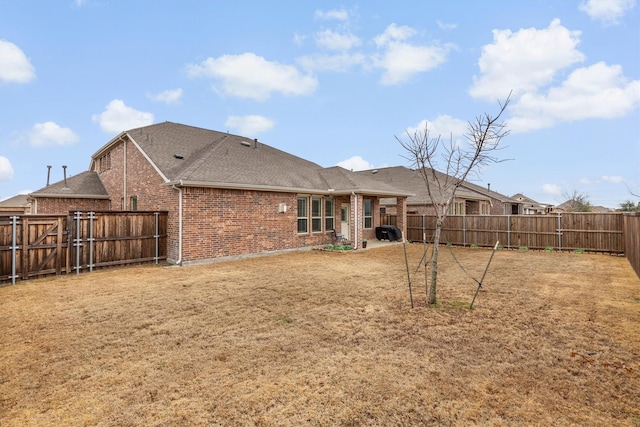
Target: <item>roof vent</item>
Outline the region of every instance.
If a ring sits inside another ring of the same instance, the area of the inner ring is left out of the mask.
[[[374,169],[373,171],[372,169],[372,174],[374,174],[378,173],[379,170],[378,169]]]
[[[174,154],[174,158],[182,160],[183,158],[184,160],[184,156],[180,154]]]
[[[252,146],[251,145],[251,143],[247,141],[244,141],[244,140],[240,142],[241,144],[242,145],[248,147]]]

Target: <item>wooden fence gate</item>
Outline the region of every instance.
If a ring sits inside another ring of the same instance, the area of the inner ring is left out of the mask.
[[[91,271],[96,268],[134,263],[158,262],[166,259],[167,227],[167,212],[137,212],[73,212],[68,215],[36,215],[0,216],[0,282],[22,280],[52,274],[56,275]]]

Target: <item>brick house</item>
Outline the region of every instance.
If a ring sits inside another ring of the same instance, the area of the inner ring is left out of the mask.
[[[65,213],[78,210],[87,211],[91,210],[96,211],[103,211],[111,209],[109,194],[96,172],[86,171],[67,179],[65,175],[64,180],[46,186],[28,195],[27,200],[30,205],[31,213],[36,214],[56,214]]]
[[[521,202],[486,188],[464,181],[456,192],[456,196],[450,206],[450,215],[497,215],[522,213]],[[397,166],[357,172],[357,173],[378,181],[387,183],[412,194],[406,199],[407,213],[412,214],[428,215],[435,213],[431,199],[427,192],[423,177],[419,171],[402,166]],[[396,203],[395,198],[383,198],[380,203],[385,213],[394,215]],[[453,178],[437,171],[435,173],[441,181]],[[442,198],[449,197],[445,193]]]
[[[283,251],[334,243],[336,233],[342,234],[358,249],[362,238],[375,238],[375,227],[380,225],[380,199],[392,197],[397,200],[398,226],[406,236],[406,198],[411,194],[387,184],[339,167],[326,168],[274,148],[254,139],[170,122],[166,122],[122,132],[92,155],[89,171],[78,176],[97,178],[108,195],[108,202],[101,198],[93,201],[108,203],[111,210],[168,210],[168,260],[177,264],[202,262],[224,257]],[[38,206],[43,204],[46,188],[32,195],[39,197]]]

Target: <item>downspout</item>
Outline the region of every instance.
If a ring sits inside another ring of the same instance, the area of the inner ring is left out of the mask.
[[[174,264],[182,266],[182,257],[183,235],[183,202],[182,179],[179,182],[180,187],[172,186],[172,188],[179,191],[179,205],[178,220],[179,222],[178,227],[178,231],[179,235],[178,238],[178,258]]]
[[[359,226],[358,219],[358,196],[352,190],[352,196],[354,196],[355,205],[354,222],[354,249],[358,250],[358,230]]]
[[[127,141],[123,139],[123,148],[124,152],[123,159],[124,157],[123,172],[123,192],[122,209],[126,211],[127,209]]]

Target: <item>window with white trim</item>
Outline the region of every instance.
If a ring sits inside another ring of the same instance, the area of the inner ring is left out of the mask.
[[[364,199],[363,201],[363,205],[364,229],[368,229],[372,228],[373,224],[373,211],[372,206],[373,204],[371,199]]]
[[[307,233],[309,229],[308,226],[308,202],[309,198],[305,196],[301,197],[298,197],[297,230],[298,233]]]
[[[322,232],[322,197],[312,197],[311,200],[312,232]]]
[[[325,230],[328,231],[335,229],[334,215],[334,199],[330,198],[325,198]]]

